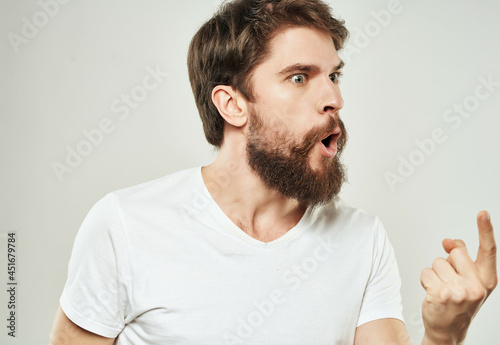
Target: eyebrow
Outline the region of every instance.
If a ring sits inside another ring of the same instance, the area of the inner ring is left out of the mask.
[[[286,75],[290,73],[298,71],[303,72],[317,72],[320,70],[319,66],[311,64],[306,64],[298,63],[286,67],[277,74],[280,75]],[[343,68],[345,64],[343,60],[342,62],[342,59],[338,65],[334,67],[334,71],[337,71]]]

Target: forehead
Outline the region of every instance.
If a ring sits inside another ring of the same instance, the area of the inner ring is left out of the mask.
[[[301,27],[292,27],[281,32],[271,39],[269,43],[269,54],[262,64],[264,68],[282,68],[289,65],[300,63],[318,65],[321,69],[330,70],[340,64],[341,60],[338,55],[332,37],[327,33],[313,28]]]

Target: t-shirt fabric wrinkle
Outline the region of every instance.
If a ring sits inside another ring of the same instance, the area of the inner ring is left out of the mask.
[[[77,233],[68,270],[68,278],[60,300],[62,309],[73,322],[83,328],[100,335],[116,339],[115,344],[165,344],[180,345],[195,344],[352,345],[356,328],[364,323],[383,318],[395,318],[403,321],[400,288],[401,284],[394,252],[383,226],[378,218],[348,205],[338,198],[325,205],[307,209],[300,221],[284,235],[266,244],[248,235],[231,221],[212,198],[203,181],[200,166],[176,172],[155,180],[107,194],[92,207]]]

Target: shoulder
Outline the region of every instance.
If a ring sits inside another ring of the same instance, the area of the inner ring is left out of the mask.
[[[186,186],[193,186],[196,179],[198,177],[199,167],[195,167],[174,172],[162,177],[149,181],[111,192],[121,200],[129,200],[153,197],[166,193],[178,193],[184,190]]]
[[[362,210],[349,204],[337,196],[335,199],[328,203],[319,207],[313,211],[316,218],[320,219],[329,224],[335,224],[342,227],[352,229],[373,229],[380,225],[380,219],[375,215]]]
[[[175,205],[181,202],[187,198],[192,198],[192,195],[200,192],[200,182],[201,176],[200,171],[200,167],[195,167],[174,172],[160,178],[125,188],[114,191],[110,193],[116,200],[120,206],[124,208],[149,206],[154,205],[160,205],[163,207],[169,205]]]
[[[357,249],[361,251],[371,252],[374,247],[380,245],[380,241],[384,239],[386,235],[385,229],[377,216],[351,205],[337,197],[327,204],[318,207],[313,210],[311,215],[313,231],[319,236],[323,238],[330,238],[338,245],[347,246],[353,250]]]
[[[170,210],[175,213],[180,204],[190,202],[197,195],[203,192],[201,186],[202,180],[200,172],[200,167],[196,167],[177,171],[156,179],[135,185],[110,192],[96,202],[88,214],[95,216],[92,218],[114,218],[122,222],[129,216],[145,218],[163,215]]]

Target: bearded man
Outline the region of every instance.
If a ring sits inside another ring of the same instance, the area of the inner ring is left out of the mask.
[[[339,84],[343,63],[338,54],[348,34],[343,22],[333,17],[328,6],[320,0],[237,0],[225,4],[216,15],[203,25],[192,40],[188,56],[189,76],[207,140],[220,150],[216,160],[210,165],[177,172],[156,180],[108,194],[91,209],[77,236],[69,268],[69,274],[54,326],[53,340],[70,339],[70,344],[244,344],[303,345],[352,344],[410,344],[402,314],[399,274],[392,247],[378,218],[346,204],[337,196],[346,177],[340,157],[348,136],[339,115],[343,105]],[[475,264],[468,255],[463,242],[448,240],[443,244],[450,255],[448,260],[440,259],[422,273],[422,283],[427,292],[423,307],[425,334],[423,344],[457,344],[463,341],[472,318],[497,284],[494,234],[486,211],[478,215],[481,248]]]

